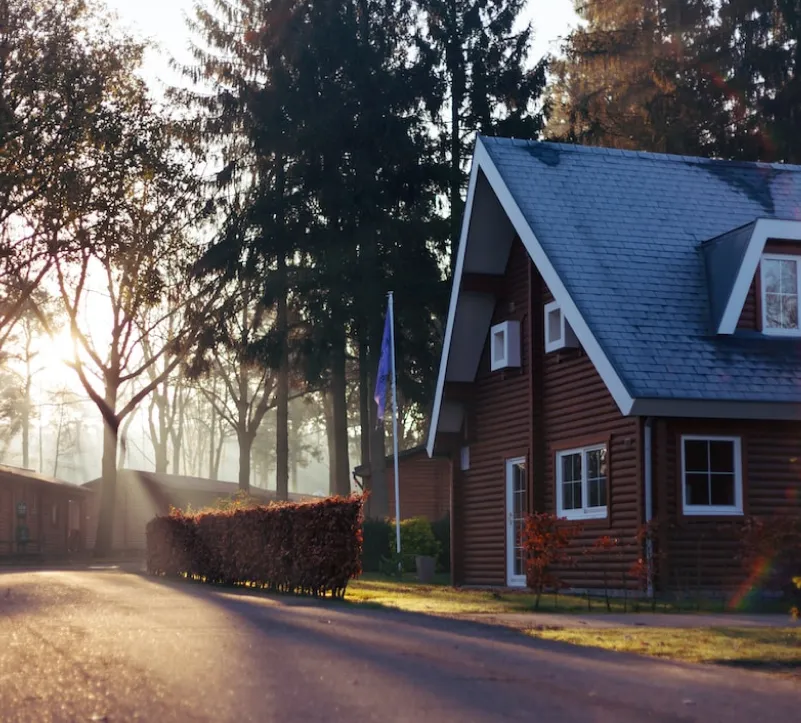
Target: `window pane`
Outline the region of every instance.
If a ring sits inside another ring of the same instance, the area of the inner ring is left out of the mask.
[[[562,489],[563,497],[562,504],[563,510],[573,510],[582,509],[581,490],[581,481],[569,482],[564,484]]]
[[[575,454],[565,455],[561,457],[562,463],[562,478],[563,482],[581,481],[581,454],[577,453]]]
[[[782,300],[782,324],[783,328],[793,329],[798,328],[798,299],[797,295],[783,295]]]
[[[763,260],[763,275],[764,291],[767,293],[781,293],[781,262],[774,260]]]
[[[733,474],[716,474],[711,476],[711,505],[735,506],[735,482]]]
[[[592,479],[588,480],[588,507],[606,507],[606,480],[604,476],[600,478]]]
[[[688,473],[685,478],[686,490],[686,503],[689,505],[710,505],[709,490],[709,478],[707,474],[696,474]]]
[[[684,440],[685,466],[685,471],[690,472],[706,472],[709,466],[708,453],[708,442],[705,440]]]
[[[781,295],[773,293],[765,293],[765,322],[768,328],[782,328],[782,299]]]
[[[793,294],[797,293],[797,265],[795,261],[781,261],[781,292],[784,294]]]
[[[553,342],[559,340],[561,337],[561,310],[557,308],[548,312],[548,341]]]
[[[709,443],[711,467],[711,471],[716,472],[725,472],[734,473],[734,443],[730,441],[712,441]]]

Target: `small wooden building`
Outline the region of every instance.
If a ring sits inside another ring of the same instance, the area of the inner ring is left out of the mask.
[[[445,457],[428,457],[424,445],[398,453],[400,504],[400,516],[402,520],[417,517],[423,517],[433,522],[447,515],[450,508],[450,461]],[[386,478],[388,490],[389,510],[390,516],[394,518],[395,512],[394,455],[386,458]]]
[[[182,475],[163,474],[138,470],[123,469],[118,471],[112,549],[118,552],[137,552],[146,550],[145,529],[148,521],[157,515],[167,514],[172,507],[185,510],[189,507],[201,509],[239,492],[236,483]],[[101,494],[100,490],[101,478],[83,484],[83,488],[95,491],[89,507],[89,523],[87,533],[87,547],[94,547]],[[267,503],[275,499],[275,491],[251,487],[250,495]],[[308,500],[307,496],[290,493],[290,501]]]
[[[49,558],[60,557],[85,549],[87,499],[92,496],[91,490],[39,474],[30,470],[2,465],[0,469],[0,558],[18,557],[31,555]]]
[[[398,454],[400,505],[400,518],[403,520],[415,517],[423,517],[433,522],[449,514],[450,508],[450,461],[447,456],[428,457],[425,446],[420,446],[402,451]],[[388,455],[384,461],[384,472],[388,495],[388,517],[395,518],[395,490],[394,455]],[[370,466],[365,464],[357,466],[353,473],[355,477],[370,480]]]

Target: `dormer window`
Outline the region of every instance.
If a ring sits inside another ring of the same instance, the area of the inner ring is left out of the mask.
[[[788,335],[801,335],[801,327],[799,323],[799,297],[801,297],[801,271],[799,267],[801,256],[766,254],[762,258],[761,266],[762,314],[762,328],[765,334]]]

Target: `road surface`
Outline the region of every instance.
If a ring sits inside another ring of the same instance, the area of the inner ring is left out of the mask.
[[[465,723],[513,720],[552,723],[723,721],[727,723],[800,720],[801,688],[797,682],[729,669],[682,665],[534,640],[505,629],[401,613],[238,593],[185,583],[167,583],[112,569],[0,573],[0,722],[50,721],[256,722],[366,722]]]

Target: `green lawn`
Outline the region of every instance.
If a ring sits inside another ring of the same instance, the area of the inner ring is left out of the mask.
[[[611,650],[696,663],[714,663],[773,672],[786,672],[801,673],[801,628],[749,628],[722,627],[709,629],[649,628],[563,629],[529,630],[528,634],[539,638]]]
[[[417,582],[412,575],[405,575],[402,581],[377,574],[365,574],[360,579],[349,582],[345,599],[353,603],[395,608],[408,611],[449,615],[472,614],[526,613],[535,611],[535,596],[529,592],[497,592],[490,590],[456,589],[448,587],[448,575],[439,575],[434,585],[423,585]],[[603,596],[591,599],[591,611],[585,597],[573,595],[559,595],[545,594],[540,601],[539,612],[580,613],[605,613],[607,609]],[[682,603],[672,602],[658,602],[655,612],[696,612],[699,608],[693,600]],[[630,599],[625,605],[628,612],[651,612],[651,602],[645,600],[635,601]],[[726,608],[721,600],[703,602],[700,612],[725,612]],[[619,598],[610,598],[611,613],[624,613],[624,601]],[[764,610],[772,612],[787,612],[787,604],[780,602]],[[738,612],[745,612],[741,607]]]

